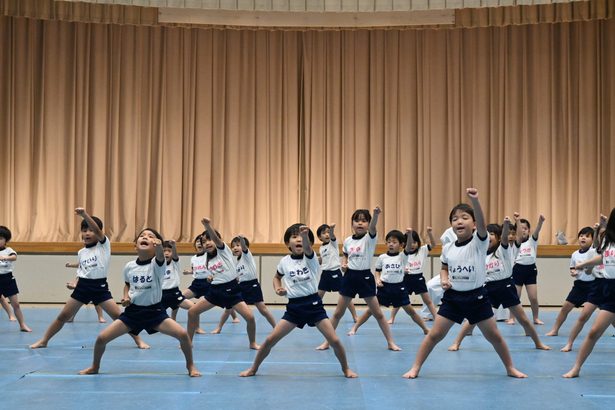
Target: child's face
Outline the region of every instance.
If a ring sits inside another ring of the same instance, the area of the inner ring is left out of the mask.
[[[369,227],[369,223],[365,217],[364,215],[359,215],[358,218],[352,221],[352,229],[355,234],[360,235],[365,234],[367,231]]]
[[[402,245],[397,238],[391,237],[386,241],[387,248],[389,252],[394,253],[398,253],[401,251]]]
[[[471,237],[475,226],[475,222],[472,216],[468,213],[461,210],[456,210],[451,220],[451,225],[453,228],[454,232],[457,236],[459,241],[465,240]]]
[[[419,245],[418,242],[414,241],[413,241],[411,246],[410,248],[412,252],[416,251],[417,250]]]
[[[592,235],[584,234],[580,234],[578,238],[579,246],[583,249],[589,248],[591,245],[593,241],[593,237]]]
[[[508,236],[508,242],[511,243],[516,241],[516,231],[514,230],[510,230]]]
[[[216,247],[216,246],[213,240],[212,239],[203,237],[202,240],[204,250],[208,253],[212,253],[215,251]]]
[[[146,230],[140,233],[137,239],[136,244],[137,250],[147,251],[151,251],[152,255],[154,252],[154,246],[156,243],[160,243],[160,241],[152,231]]]
[[[97,239],[93,231],[88,227],[89,228],[82,229],[81,232],[81,238],[85,245],[90,245],[96,242],[98,240]]]
[[[202,240],[200,239],[198,240],[196,240],[194,244],[195,248],[199,254],[201,251],[202,253],[203,249]]]
[[[4,248],[5,247],[7,242],[5,237],[0,237],[0,248]]]
[[[319,236],[320,241],[326,244],[330,242],[330,230],[329,228],[325,228],[321,233]]]
[[[242,250],[242,248],[240,242],[236,241],[231,244],[231,249],[234,256],[237,257],[241,256]]]
[[[492,248],[498,245],[500,241],[500,239],[495,233],[491,232],[489,232],[489,247]]]
[[[529,228],[526,223],[519,223],[518,226],[517,235],[521,235],[520,236],[522,240],[526,240],[529,236]]]
[[[173,253],[171,248],[166,248],[165,246],[164,251],[164,256],[167,262],[168,263],[170,263],[172,261],[172,257]]]
[[[290,235],[289,242],[286,244],[292,254],[297,255],[302,255],[303,253],[303,238],[298,234]]]

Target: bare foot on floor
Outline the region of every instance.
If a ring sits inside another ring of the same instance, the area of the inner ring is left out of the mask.
[[[451,345],[448,349],[448,351],[458,351],[460,347],[460,345],[455,343]]]
[[[351,336],[356,334],[356,330],[353,328],[351,328],[347,333],[348,336]]]
[[[511,368],[507,370],[507,374],[509,377],[518,378],[527,378],[528,376],[515,368]]]
[[[392,351],[400,351],[402,350],[399,346],[394,343],[389,343],[388,345],[388,349]]]
[[[574,378],[579,377],[580,371],[574,368],[568,372],[562,375],[562,377],[567,378]]]
[[[390,319],[386,322],[389,324],[394,324],[394,319]],[[356,323],[356,320],[355,321]]]
[[[32,349],[42,348],[46,348],[47,347],[47,343],[42,341],[43,340],[40,340],[29,346]]]
[[[541,350],[551,350],[551,347],[542,343],[536,345],[536,349]]]
[[[347,378],[357,378],[358,376],[359,375],[350,369],[346,369],[348,370],[344,371],[344,376]]]
[[[414,379],[418,377],[419,373],[419,369],[415,369],[415,367],[412,367],[409,371],[402,375],[402,377],[410,379]]]
[[[256,343],[251,343],[249,346],[250,349],[255,350],[259,350],[261,346]]]
[[[558,331],[553,330],[549,331],[549,332],[544,335],[546,336],[558,336]]]
[[[188,367],[188,373],[190,377],[201,377],[202,374],[199,372],[197,368],[193,365],[193,366]]]
[[[327,350],[329,349],[329,345],[328,342],[325,342],[323,343],[316,348],[316,350]]]
[[[568,344],[567,344],[559,350],[562,352],[568,352],[572,351],[572,345]]]
[[[89,367],[79,372],[80,375],[87,375],[98,374],[99,370],[98,368],[90,367]]]
[[[221,332],[221,328],[218,327],[216,328],[212,331],[211,330],[211,334],[220,334]]]
[[[510,319],[505,322],[508,325],[515,325],[515,321],[514,319]]]
[[[203,329],[199,327],[199,328],[196,329],[195,333],[198,334],[206,334],[206,333]]]
[[[232,323],[235,324],[240,323],[240,319],[238,318],[236,318],[232,320]]]
[[[533,323],[536,325],[544,325],[544,322],[537,318],[535,319],[534,319]]]
[[[26,325],[25,325],[19,329],[21,330],[19,331],[24,332],[32,332],[32,329],[30,328]]]
[[[242,377],[248,377],[255,376],[256,372],[256,371],[251,368],[244,371],[240,372],[239,376]]]
[[[140,349],[145,349],[143,350],[150,349],[150,346],[144,342],[142,341],[138,343],[137,342],[137,347]]]

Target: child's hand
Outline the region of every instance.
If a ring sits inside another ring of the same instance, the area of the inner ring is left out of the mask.
[[[331,230],[335,229],[336,225],[335,223],[331,223],[330,225],[329,223],[330,230]]]
[[[433,228],[431,226],[427,226],[426,229],[426,230],[428,234],[433,232]]]
[[[154,248],[156,248],[160,246],[161,246],[162,243],[160,239],[156,238],[153,238],[152,241]]]
[[[74,281],[70,282],[67,282],[66,285],[67,289],[72,290],[74,290],[76,287],[76,282]]]
[[[121,300],[121,304],[123,307],[127,307],[131,305],[131,302],[130,297],[125,298],[127,299],[123,299]]]
[[[275,289],[275,293],[279,296],[285,296],[287,294],[287,290],[283,287],[280,287]]]
[[[75,214],[81,216],[82,216],[86,213],[85,209],[81,207],[77,207],[76,209],[75,207]]]
[[[208,217],[203,217],[201,221],[204,226],[206,226],[210,224],[211,223],[211,219]]]
[[[513,214],[513,215],[516,221],[517,220],[518,220],[520,216],[520,213],[517,211],[516,210]]]
[[[441,287],[445,290],[451,289],[452,285],[450,281],[451,280],[445,279],[447,280],[441,279]]]
[[[503,223],[505,225],[509,225],[511,222],[510,218],[508,217],[510,216],[505,216]]]
[[[466,192],[468,196],[469,197],[473,199],[477,199],[478,197],[478,190],[475,188],[468,188],[467,187]]]
[[[309,228],[307,226],[303,225],[302,224],[299,228],[301,236],[302,235],[303,235],[307,236],[309,233]]]
[[[176,247],[176,241],[172,239],[168,240],[168,241],[171,246],[172,247]]]
[[[213,281],[214,277],[213,276],[209,276],[206,278],[209,283],[211,283]]]
[[[607,221],[608,219],[606,215],[601,214],[600,217],[600,226],[605,226],[607,225]]]
[[[539,217],[539,223],[543,223],[546,220],[543,214],[540,214]]]
[[[376,206],[373,211],[373,213],[375,216],[380,214],[382,211],[380,207],[378,206]]]
[[[345,273],[348,269],[348,263],[346,262],[342,262],[340,268],[343,273]]]
[[[579,273],[576,269],[571,269],[570,271],[570,275],[573,277],[577,277]]]
[[[383,287],[383,281],[382,283],[381,279],[376,279],[376,283],[377,287]]]

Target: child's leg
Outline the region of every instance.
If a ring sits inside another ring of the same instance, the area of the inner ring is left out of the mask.
[[[95,309],[97,314],[99,324],[100,323],[106,323],[106,319],[104,317],[102,309],[99,305],[95,305]]]
[[[364,313],[357,321],[352,327],[350,331],[346,334],[349,335],[355,335],[360,327],[361,326],[369,319],[372,315],[369,309],[367,309]]]
[[[437,313],[435,306],[431,298],[428,293],[421,293],[420,296],[425,306],[427,307],[433,318],[435,318]]]
[[[429,333],[429,329],[425,326],[424,322],[422,319],[414,309],[411,304],[407,304],[409,305],[402,306],[405,311],[412,319],[423,331],[425,335]]]
[[[554,324],[552,328],[545,336],[557,336],[560,329],[567,317],[571,310],[575,307],[571,302],[565,301],[557,316]]]
[[[249,345],[250,349],[259,349],[259,345],[255,342],[255,332],[256,328],[255,319],[251,309],[246,303],[242,301],[233,306],[233,308],[237,313],[243,317],[246,322],[246,328],[249,340]]]
[[[276,322],[274,317],[267,307],[265,303],[263,302],[257,302],[255,305],[259,312],[268,322],[272,327],[273,328],[275,328]]]
[[[99,304],[102,309],[114,320],[118,319],[121,313],[120,309],[113,299],[109,299]],[[148,349],[151,347],[143,341],[140,336],[131,334],[128,335],[132,338],[139,349]]]
[[[518,297],[521,301],[522,290],[522,286],[516,285],[515,285],[517,292]],[[515,316],[511,317],[506,321],[506,324],[513,325],[515,324],[515,320],[514,317]]]
[[[231,314],[230,312],[232,319],[232,323],[240,323],[240,321],[237,316],[237,314],[234,309],[231,309]]]
[[[186,361],[186,367],[190,376],[193,377],[198,377],[202,375],[195,366],[193,361],[192,346],[190,339],[186,330],[179,325],[178,323],[171,319],[166,319],[154,329],[164,334],[174,337],[180,342],[180,346]]]
[[[509,377],[524,378],[528,376],[526,375],[515,368],[507,346],[498,329],[494,317],[478,322],[477,325],[485,337],[492,345],[496,351],[505,367]]]
[[[388,321],[389,324],[394,324],[396,316],[400,308],[398,307],[393,307],[391,310],[390,317]]]
[[[581,346],[574,365],[571,370],[562,376],[566,378],[573,378],[579,376],[581,368],[585,361],[592,351],[596,343],[605,331],[615,320],[615,313],[604,310],[600,310],[594,323],[590,331]]]
[[[33,349],[38,348],[42,348],[46,347],[50,339],[61,330],[64,324],[76,314],[83,304],[75,299],[71,297],[67,301],[65,305],[56,319],[54,319],[46,331],[42,338],[29,347]]]
[[[573,344],[575,340],[583,328],[585,324],[589,319],[595,310],[596,310],[597,306],[591,303],[586,302],[582,310],[580,315],[570,331],[567,343],[560,351],[564,352],[568,352],[572,350]]]
[[[535,345],[536,349],[545,350],[551,350],[551,348],[541,342],[535,328],[530,321],[524,311],[520,304],[514,306],[508,307],[513,317],[515,317],[525,331],[526,335],[531,337]]]
[[[471,335],[472,332],[476,325],[472,325],[467,321],[463,321],[461,329],[452,345],[447,349],[450,351],[458,351],[463,340],[467,335]]]
[[[339,296],[337,305],[332,318],[331,319],[331,323],[335,330],[336,329],[340,321],[349,305],[350,305],[351,299],[350,297],[347,297],[340,294]],[[329,344],[325,341],[315,349],[320,350],[325,350],[329,348]]]
[[[0,295],[0,303],[2,307],[6,312],[10,321],[15,321],[16,319],[7,300],[4,296]]]
[[[539,305],[537,293],[537,284],[526,284],[526,290],[531,306],[532,313],[533,319],[534,324],[541,325],[545,324],[539,318]]]
[[[194,304],[190,299],[192,299],[196,297],[196,296],[192,290],[188,289],[187,289],[183,292],[183,296],[189,301]],[[198,334],[203,334],[207,333],[200,327],[200,316],[197,320],[195,333]]]
[[[192,341],[196,330],[198,326],[200,314],[208,310],[209,310],[215,306],[205,299],[201,299],[188,310],[188,317],[187,330],[190,340]]]
[[[179,309],[180,308],[175,308],[177,309],[172,309],[170,318],[173,319],[174,321],[178,321],[176,320]]]
[[[218,325],[211,333],[214,334],[218,334],[221,332],[222,328],[229,317],[233,311],[233,309],[224,309],[224,310],[220,318]]]
[[[20,307],[17,294],[10,296],[9,299],[15,315],[20,326],[21,331],[25,332],[29,332],[33,331],[26,325],[24,318],[23,313]]]
[[[358,320],[358,316],[354,303],[355,302],[351,299],[347,309],[349,310],[353,318],[354,323],[355,322]]]
[[[414,378],[418,377],[421,368],[427,358],[433,349],[446,335],[455,322],[452,321],[442,316],[438,315],[434,318],[434,323],[429,333],[424,338],[420,346],[412,366],[409,371],[404,374],[403,377],[408,378]]]
[[[295,324],[284,319],[281,319],[276,325],[271,334],[269,335],[261,346],[256,355],[252,366],[248,369],[240,373],[241,378],[242,377],[254,376],[263,361],[269,354],[272,348],[284,337],[293,330],[296,326]]]
[[[93,361],[91,366],[78,373],[84,375],[89,374],[97,374],[99,370],[102,357],[106,348],[106,345],[111,341],[129,332],[131,330],[121,321],[116,319],[106,328],[99,334],[96,340],[94,348]]]
[[[377,320],[383,334],[387,342],[389,350],[398,351],[402,349],[395,344],[389,325],[380,307],[376,297],[372,296],[364,299],[369,309],[376,320]]]
[[[345,377],[350,378],[356,378],[358,375],[349,368],[346,355],[345,350],[339,338],[335,332],[335,330],[328,319],[324,319],[316,324],[317,329],[319,330],[333,349],[336,356],[342,368]]]

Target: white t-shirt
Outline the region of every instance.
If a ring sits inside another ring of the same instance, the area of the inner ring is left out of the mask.
[[[321,245],[319,252],[322,261],[321,264],[321,268],[324,272],[324,270],[332,271],[340,269],[341,265],[339,253],[339,249],[337,240],[331,240],[329,243]]]
[[[208,254],[206,252],[207,260],[207,269],[213,277],[212,284],[215,285],[226,283],[237,279],[238,275],[236,267],[236,261],[229,246],[225,244],[223,248],[217,248],[216,256],[210,259]]]
[[[422,274],[427,261],[428,255],[431,249],[430,245],[423,245],[414,252],[409,254],[407,262],[405,269],[406,274],[415,275]]]
[[[382,254],[377,258],[375,269],[381,273],[380,278],[382,282],[391,283],[399,283],[403,282],[404,274],[404,268],[408,262],[408,255],[403,251],[397,254]]]
[[[602,251],[602,254],[604,266],[604,279],[615,279],[615,244],[610,244],[606,249]]]
[[[136,260],[126,263],[123,274],[125,282],[130,285],[129,296],[132,304],[140,306],[150,306],[160,302],[162,298],[162,284],[166,269],[166,261],[160,266],[154,257],[150,261],[141,262]]]
[[[93,246],[83,248],[79,250],[78,255],[79,265],[77,269],[77,275],[79,278],[90,279],[102,279],[107,277],[111,255],[111,244],[109,238],[105,236],[104,240],[102,242],[98,242]]]
[[[164,290],[178,288],[180,284],[180,273],[181,269],[180,266],[179,261],[172,260],[170,263],[166,264],[166,268],[162,288]]]
[[[359,238],[352,236],[349,237],[344,241],[343,250],[348,259],[348,268],[355,270],[367,270],[371,269],[371,262],[375,251],[377,240],[377,235],[372,238],[369,233],[367,233]]]
[[[447,244],[451,242],[455,242],[457,240],[457,236],[454,232],[453,228],[449,226],[444,232],[440,238],[443,247]]]
[[[532,235],[528,239],[521,243],[518,249],[518,253],[515,260],[515,264],[526,265],[530,265],[535,264],[536,260],[538,243]]]
[[[285,256],[279,263],[277,267],[277,274],[281,276],[282,284],[287,291],[287,296],[289,299],[307,296],[314,294],[318,292],[318,285],[321,271],[315,252],[311,258],[304,255],[300,259],[289,255]]]
[[[207,269],[207,257],[205,253],[197,254],[191,257],[191,265],[194,279],[207,279],[211,274]]]
[[[591,250],[590,248],[585,251],[578,250],[573,253],[570,260],[570,268],[575,268],[578,263],[581,263],[593,257]],[[588,275],[587,270],[583,269],[578,271],[575,280],[578,280],[588,282],[592,281],[596,278],[590,272]]]
[[[0,274],[5,274],[12,273],[13,271],[13,267],[14,261],[2,260],[0,260]],[[13,249],[9,247],[5,247],[4,249],[0,250],[0,256],[5,256],[5,257],[9,256],[14,255],[16,256],[17,254]]]
[[[514,261],[513,252],[513,248],[517,248],[515,246],[510,244],[505,248],[500,244],[493,253],[487,255],[486,260],[486,282],[490,282],[507,279],[512,276],[512,272]]]
[[[601,263],[601,264],[594,266],[592,270],[591,271],[592,276],[594,276],[594,278],[604,278],[605,268],[604,263]],[[596,248],[592,246],[588,252],[588,259],[590,259],[598,255],[599,255]]]
[[[486,278],[486,266],[485,261],[489,243],[488,236],[481,240],[476,231],[469,240],[460,245],[455,242],[449,243],[442,249],[441,262],[448,266],[449,280],[451,284],[451,288],[458,291],[467,291],[479,288],[483,286]]]
[[[236,263],[236,269],[238,276],[239,282],[243,282],[258,279],[258,274],[255,261],[249,249],[247,251],[242,253],[239,259]]]

